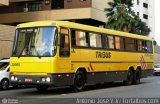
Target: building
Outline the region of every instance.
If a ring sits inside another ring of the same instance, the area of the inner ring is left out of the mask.
[[[14,33],[15,29],[15,27],[13,26],[1,25],[0,23],[0,59],[4,58],[8,58],[11,54],[13,42]],[[8,6],[9,5],[9,1],[7,0],[0,0],[0,6]]]
[[[0,6],[4,6],[5,4],[5,6],[9,5],[9,0],[0,0]]]
[[[155,64],[160,64],[160,46],[156,46],[154,47],[155,55],[154,53]]]
[[[112,0],[100,0],[102,1],[96,0],[10,0],[9,6],[1,6],[0,9],[0,23],[4,24],[17,25],[18,23],[34,21],[41,20],[67,20],[79,23],[87,24],[95,26],[104,26],[106,21],[107,21],[106,16],[104,10],[107,6],[108,5],[107,2]]]
[[[134,10],[137,15],[139,15],[139,16],[142,20],[142,21],[146,22],[146,23],[151,30],[150,34],[148,35],[154,38],[155,40],[155,9],[154,11],[155,4],[155,0],[133,0],[133,4],[134,4],[132,9]]]
[[[15,26],[1,25],[0,26],[0,59],[5,58],[9,58],[11,55],[12,50],[13,42],[15,31]]]

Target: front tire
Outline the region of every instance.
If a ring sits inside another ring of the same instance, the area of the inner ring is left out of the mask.
[[[85,83],[86,81],[85,80],[85,76],[83,72],[81,71],[77,71],[75,75],[73,89],[75,90],[73,91],[79,92],[84,90]]]
[[[1,89],[3,90],[7,90],[9,86],[9,81],[7,79],[3,79],[1,82]]]

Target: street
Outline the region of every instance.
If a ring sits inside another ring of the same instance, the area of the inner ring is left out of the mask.
[[[51,88],[47,91],[45,93],[41,93],[39,92],[34,88],[25,88],[15,89],[11,88],[8,90],[4,91],[0,91],[0,100],[4,100],[2,101],[0,101],[0,104],[6,99],[8,100],[8,103],[27,104],[62,104],[64,103],[69,104],[73,104],[78,103],[77,100],[77,98],[160,98],[159,88],[160,84],[160,77],[158,76],[150,76],[152,77],[145,78],[141,80],[141,84],[137,85],[128,86],[124,86],[123,84],[119,82],[110,84],[101,85],[87,86],[85,90],[86,91],[76,93],[72,91],[69,87],[55,88]]]

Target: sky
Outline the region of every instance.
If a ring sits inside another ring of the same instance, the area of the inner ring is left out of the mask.
[[[155,0],[155,39],[157,42],[160,47],[160,0]]]

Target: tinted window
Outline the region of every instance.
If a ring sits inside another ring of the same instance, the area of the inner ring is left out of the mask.
[[[138,51],[143,51],[142,44],[142,40],[138,40],[137,42],[138,46]]]
[[[152,46],[152,42],[148,41],[147,42],[147,52],[152,53],[153,51]]]
[[[89,33],[90,47],[102,48],[102,44],[101,35],[99,34],[93,33]]]
[[[116,35],[115,40],[115,45],[116,49],[118,49],[123,50],[124,48],[124,39],[121,37],[117,37]]]
[[[107,36],[108,38],[109,47],[110,49],[114,49],[114,37],[112,36]]]
[[[86,32],[77,30],[75,32],[75,39],[76,43],[75,41],[76,46],[79,46],[88,47],[87,37]]]
[[[61,28],[60,41],[60,56],[65,56],[65,57],[70,55],[70,50],[69,37],[69,30],[65,28]]]
[[[136,50],[135,47],[135,40],[131,38],[125,38],[126,50],[135,51]]]

